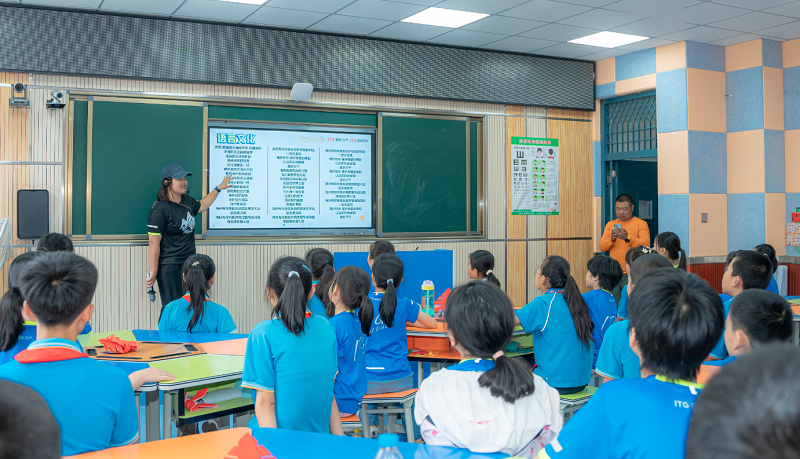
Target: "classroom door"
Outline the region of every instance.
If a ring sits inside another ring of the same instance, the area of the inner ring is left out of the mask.
[[[658,175],[657,162],[647,159],[637,160],[624,160],[616,161],[615,194],[627,194],[632,197],[634,205],[634,215],[647,223],[650,229],[651,238],[658,234]]]

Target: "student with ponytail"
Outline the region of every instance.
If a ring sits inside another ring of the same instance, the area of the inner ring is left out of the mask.
[[[160,319],[158,327],[159,331],[176,331],[194,333],[236,333],[236,326],[229,311],[224,307],[210,300],[208,293],[215,281],[215,264],[209,256],[202,254],[196,254],[190,256],[184,263],[182,269],[183,283],[186,294],[182,297],[170,303],[165,307]]]
[[[484,280],[489,282],[500,288],[500,283],[499,281],[493,272],[495,263],[494,256],[488,251],[482,250],[478,250],[469,254],[468,267],[468,274],[470,279]]]
[[[23,299],[20,287],[21,273],[26,265],[44,254],[42,252],[24,252],[13,259],[10,264],[8,275],[9,290],[0,298],[0,365],[13,360],[15,355],[28,348],[29,344],[36,340],[36,322],[28,321],[23,314]]]
[[[454,289],[446,301],[445,316],[451,345],[460,353],[462,359],[460,363],[434,373],[423,381],[416,398],[415,417],[421,425],[422,436],[426,444],[465,448],[477,453],[490,453],[501,452],[511,456],[533,457],[558,434],[563,424],[559,409],[559,394],[539,376],[532,373],[524,359],[506,357],[503,351],[511,339],[515,323],[515,317],[511,301],[503,292],[482,282],[471,282]]]
[[[313,313],[328,319],[327,307],[328,303],[329,284],[334,275],[334,258],[331,252],[322,248],[316,248],[308,251],[305,257],[305,263],[311,272],[313,278],[312,282],[315,288],[314,296],[308,301],[308,309]]]
[[[532,333],[534,354],[537,362],[533,372],[540,376],[551,386],[557,389],[562,396],[582,391],[590,380],[593,360],[594,348],[592,337],[594,325],[588,308],[572,275],[568,261],[561,256],[551,256],[544,259],[536,272],[536,287],[544,293],[522,308],[516,311],[516,323],[521,324],[526,333]]]
[[[768,291],[779,295],[779,290],[775,276],[779,265],[774,247],[769,244],[761,244],[752,249],[756,252],[760,253],[765,256],[769,259],[772,266],[772,276],[769,285],[766,289]]]
[[[383,240],[379,240],[374,242],[369,246],[368,257],[368,264],[371,270],[373,265],[376,258],[381,255],[388,254],[395,255],[395,248],[393,244],[389,241]]]
[[[266,294],[273,306],[272,318],[257,324],[248,337],[241,386],[253,390],[256,415],[250,421],[250,428],[267,427],[343,435],[338,406],[333,396],[334,380],[337,370],[337,345],[334,331],[328,321],[318,315],[307,311],[307,303],[313,295],[312,274],[302,259],[295,257],[282,257],[273,263],[268,273]]]
[[[339,270],[330,282],[328,310],[329,321],[335,332],[337,344],[338,372],[334,384],[334,395],[342,418],[350,416],[358,412],[363,397],[367,392],[367,382],[366,365],[364,356],[366,343],[374,314],[371,302],[368,296],[371,285],[370,277],[363,269],[353,266],[346,266]]]
[[[674,268],[686,271],[686,253],[681,247],[681,242],[677,234],[670,232],[663,232],[656,235],[654,242],[653,250],[659,254],[669,259],[673,264]]]

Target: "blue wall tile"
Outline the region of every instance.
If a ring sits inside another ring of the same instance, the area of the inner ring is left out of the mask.
[[[721,46],[688,41],[686,43],[686,57],[687,67],[721,72],[725,72],[725,48]]]
[[[688,256],[689,238],[689,194],[660,194],[658,197],[658,228],[659,232],[669,231],[673,232],[679,236],[681,242],[681,246],[686,250]]]
[[[597,99],[604,99],[616,96],[615,95],[615,82],[605,84],[596,86],[596,90],[595,91]]]
[[[615,57],[615,78],[617,82],[625,79],[633,78],[645,75],[656,73],[656,55],[655,48],[645,50]]]
[[[751,193],[749,194],[727,194],[728,251],[751,249],[757,245],[765,242],[765,193]]]
[[[593,141],[593,170],[594,190],[593,197],[602,197],[602,189],[604,184],[602,180],[602,143],[599,141]]]
[[[800,66],[786,69],[783,70],[784,80],[784,107],[785,113],[784,122],[786,130],[800,129]]]
[[[689,164],[689,193],[722,194],[727,193],[727,138],[725,133],[719,133],[695,131],[688,131]]]
[[[781,42],[773,41],[775,40],[762,39],[762,65],[770,67],[779,68],[783,67],[782,59],[783,51]]]
[[[687,92],[687,82],[686,69],[678,69],[666,72],[661,72],[657,74],[657,85],[656,89],[657,99],[657,116],[658,132],[661,133],[688,130]]]
[[[761,67],[747,69],[726,73],[726,94],[732,95],[727,100],[726,108],[727,120],[727,132],[734,132],[760,129],[764,128],[763,68]]]
[[[785,186],[785,144],[784,131],[770,130],[764,130],[765,152],[765,176],[766,192],[771,193],[782,193],[786,191]]]

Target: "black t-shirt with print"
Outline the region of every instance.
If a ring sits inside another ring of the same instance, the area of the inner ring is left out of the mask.
[[[159,265],[170,264],[182,264],[190,256],[196,253],[195,246],[195,217],[198,213],[201,206],[200,202],[191,196],[183,194],[180,205],[169,200],[156,202],[150,212],[147,225],[148,229],[148,234],[161,236]]]

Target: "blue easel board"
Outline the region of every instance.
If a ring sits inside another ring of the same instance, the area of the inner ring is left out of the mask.
[[[398,296],[404,296],[417,302],[421,300],[421,287],[424,280],[431,280],[434,284],[435,294],[437,298],[448,288],[453,288],[453,252],[449,250],[435,250],[433,251],[399,251],[395,253],[404,264],[404,277],[402,282],[398,287]],[[363,268],[368,274],[372,274],[367,261],[368,252],[335,252],[334,257],[334,266],[336,271],[345,266],[355,266]]]

